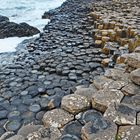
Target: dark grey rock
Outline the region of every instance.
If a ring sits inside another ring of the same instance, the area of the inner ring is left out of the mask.
[[[78,138],[80,138],[82,126],[78,121],[73,121],[65,125],[65,127],[63,129],[63,135],[69,134],[77,137]]]
[[[39,104],[32,104],[29,108],[29,110],[33,112],[37,112],[41,110],[39,109],[41,109]]]
[[[10,131],[17,131],[21,126],[21,122],[16,120],[13,120],[9,121],[6,125],[6,129]]]

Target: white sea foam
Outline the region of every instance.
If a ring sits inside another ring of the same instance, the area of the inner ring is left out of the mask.
[[[60,6],[65,0],[0,0],[0,15],[3,15],[9,17],[11,22],[12,21],[18,23],[25,22],[31,25],[36,27],[42,31],[43,27],[47,24],[49,20],[47,19],[41,19],[41,17],[45,11],[47,11],[55,8]],[[28,37],[24,37],[20,38],[16,37],[9,37],[11,38],[1,39],[0,40],[0,53],[3,52],[8,52],[15,51],[16,46],[22,41],[25,39],[28,39]]]

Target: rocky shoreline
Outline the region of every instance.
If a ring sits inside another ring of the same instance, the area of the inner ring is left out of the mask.
[[[1,39],[9,37],[19,37],[32,36],[39,33],[41,32],[36,28],[27,24],[28,23],[22,23],[18,24],[10,21],[9,18],[4,16],[0,15],[0,39]]]
[[[107,29],[110,29],[110,23],[101,24],[100,21],[96,22],[99,16],[97,6],[104,13],[109,6],[113,2],[111,1],[96,2],[95,0],[67,0],[62,6],[43,15],[43,18],[50,18],[51,21],[46,26],[43,33],[40,34],[40,37],[30,42],[22,49],[18,49],[11,57],[10,62],[8,59],[8,54],[3,55],[0,65],[0,130],[1,140],[55,140],[59,139],[64,140],[97,140],[119,140],[123,139],[130,140],[139,140],[140,136],[140,114],[139,116],[140,108],[140,76],[140,57],[138,44],[131,47],[131,53],[129,53],[129,47],[124,49],[128,51],[119,51],[122,53],[116,54],[118,46],[116,50],[106,46],[110,40]],[[100,37],[100,33],[108,24],[104,35]],[[114,7],[118,4],[124,4],[123,1],[116,3],[113,1]],[[114,39],[109,43],[118,43],[118,41]],[[119,48],[123,45],[119,43]],[[127,57],[123,58],[126,53]],[[134,6],[139,4],[134,3]],[[117,59],[111,59],[115,57]]]

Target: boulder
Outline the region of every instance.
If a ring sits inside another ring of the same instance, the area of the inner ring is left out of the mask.
[[[73,114],[76,114],[85,110],[89,108],[90,107],[90,103],[88,99],[84,96],[82,96],[75,94],[70,94],[72,95],[68,95],[64,97],[63,98],[61,104],[61,108]]]
[[[61,109],[53,109],[53,110],[46,112],[43,117],[43,120],[42,120],[46,128],[53,127],[57,128],[61,128],[66,124],[74,119],[74,116],[71,114]]]
[[[138,85],[140,85],[140,68],[138,69],[137,69],[131,72],[130,77],[133,82]]]

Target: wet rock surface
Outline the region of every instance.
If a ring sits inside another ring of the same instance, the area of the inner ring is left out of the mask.
[[[0,38],[13,37],[21,37],[28,36],[32,36],[39,33],[40,31],[36,28],[27,24],[28,23],[22,23],[18,24],[13,22],[10,22],[10,21],[7,17],[3,16],[0,15]]]
[[[51,22],[46,26],[43,33],[41,33],[39,38],[31,42],[23,48],[12,54],[1,54],[0,66],[1,70],[0,75],[0,111],[3,112],[0,116],[1,120],[7,119],[7,123],[6,127],[13,129],[18,130],[23,124],[34,123],[42,123],[41,119],[37,120],[37,114],[42,111],[46,111],[53,108],[60,107],[60,103],[63,96],[70,94],[73,90],[75,86],[83,84],[89,85],[90,81],[94,78],[95,75],[98,75],[103,72],[103,68],[100,64],[101,58],[100,54],[97,48],[94,48],[93,40],[87,28],[90,25],[86,16],[85,16],[90,10],[88,3],[95,2],[91,0],[85,2],[81,1],[74,1],[70,0],[70,1],[65,2],[51,18]],[[15,111],[16,111],[20,114],[15,114],[15,116],[12,116],[12,120],[14,123],[18,123],[19,128],[13,128],[13,123],[9,122],[11,117],[7,115]]]
[[[83,140],[91,140],[95,139],[102,140],[113,140],[118,138],[129,139],[139,138],[139,119],[140,105],[139,74],[138,70],[139,62],[139,51],[135,49],[137,55],[132,64],[130,59],[126,59],[133,54],[129,54],[136,46],[130,51],[129,48],[122,49],[121,44],[114,43],[117,49],[115,49],[109,44],[103,48],[101,46],[100,36],[96,36],[99,40],[94,41],[94,22],[96,22],[94,18],[89,17],[89,13],[93,10],[95,6],[99,8],[98,4],[102,7],[98,1],[97,3],[93,0],[67,0],[61,7],[44,14],[44,18],[49,17],[51,21],[44,29],[44,32],[40,34],[40,37],[32,40],[12,54],[4,54],[0,55],[0,108],[0,129],[1,139],[4,140],[10,138],[18,138],[30,140]],[[118,8],[120,4],[124,5],[127,3],[121,1],[117,2],[113,1],[113,6]],[[108,41],[107,31],[102,31],[103,36],[102,41]],[[106,4],[108,10],[109,10],[111,0],[103,3]],[[114,23],[110,22],[109,27],[114,28]],[[122,32],[121,38],[125,38],[125,31]],[[116,50],[119,48],[123,56]],[[118,55],[120,63],[116,62]],[[106,24],[98,28],[106,27]],[[108,64],[103,66],[103,61],[105,58],[104,64]],[[110,63],[110,58],[114,61]],[[132,7],[137,3],[135,1]],[[110,31],[112,36],[114,34]]]

